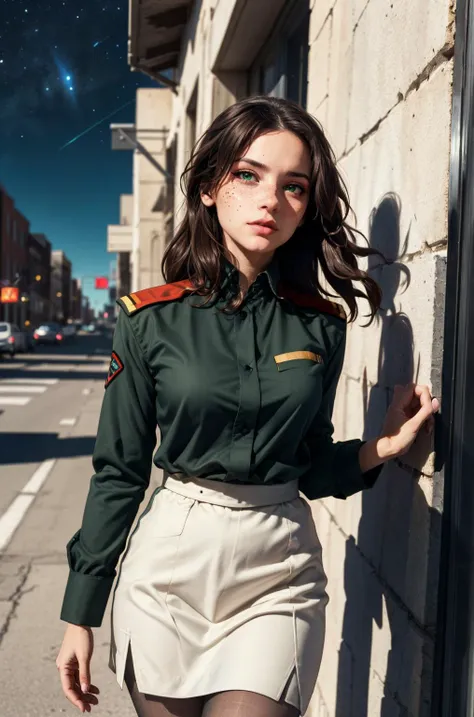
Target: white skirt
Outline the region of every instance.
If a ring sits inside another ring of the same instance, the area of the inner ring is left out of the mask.
[[[176,698],[188,698],[232,690],[246,690],[256,692],[276,700],[283,699],[305,713],[314,688],[321,660],[325,633],[326,577],[322,566],[321,549],[308,503],[299,496],[297,482],[270,486],[240,485],[174,475],[166,478],[164,486],[155,492],[131,536],[123,558],[113,600],[110,666],[122,688],[127,654],[131,649],[138,691],[146,694]]]

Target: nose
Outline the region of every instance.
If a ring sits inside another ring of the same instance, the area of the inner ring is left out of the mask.
[[[278,188],[274,186],[267,185],[262,187],[262,192],[260,197],[259,206],[260,209],[265,209],[270,212],[278,211],[279,206],[280,202],[278,195]]]

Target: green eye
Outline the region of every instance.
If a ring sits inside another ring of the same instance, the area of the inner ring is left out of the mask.
[[[236,172],[236,176],[237,176],[245,181],[251,181],[254,177],[253,173],[249,171],[243,170]]]
[[[294,184],[287,185],[286,189],[291,189],[291,193],[302,195],[304,192],[304,188],[299,185],[295,184]]]

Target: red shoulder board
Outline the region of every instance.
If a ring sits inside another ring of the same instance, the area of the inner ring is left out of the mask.
[[[143,308],[159,303],[175,300],[180,298],[190,291],[194,289],[192,282],[187,280],[177,282],[158,286],[137,291],[129,294],[117,299],[117,303],[123,308],[128,315],[132,314]]]
[[[346,313],[342,305],[328,300],[319,295],[302,292],[294,289],[288,285],[281,283],[278,286],[278,294],[282,297],[299,306],[318,309],[321,312],[333,315],[344,320],[347,319]]]

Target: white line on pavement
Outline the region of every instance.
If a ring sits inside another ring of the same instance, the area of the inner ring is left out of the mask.
[[[23,378],[18,377],[18,378],[0,378],[0,384],[25,384],[50,385],[55,385],[59,383],[59,379],[35,379]]]
[[[22,520],[28,509],[35,497],[34,495],[23,495],[21,494],[16,497],[7,510],[0,518],[0,550],[3,550],[9,543],[13,534]]]
[[[48,459],[40,465],[21,492],[13,501],[5,512],[0,518],[0,550],[3,550],[9,543],[14,533],[20,524],[38,492],[50,473],[56,461],[55,459]]]
[[[31,493],[36,494],[40,489],[47,478],[53,467],[55,463],[56,459],[49,459],[44,461],[38,468],[25,486],[20,493]]]
[[[0,393],[43,393],[47,390],[47,386],[29,386],[19,385],[17,386],[0,384]]]
[[[31,401],[31,397],[0,397],[0,406],[25,406]]]
[[[63,418],[59,423],[59,425],[64,426],[74,426],[76,422],[77,418]]]
[[[86,388],[82,390],[82,394],[85,395],[89,395],[91,391],[89,388]]]

